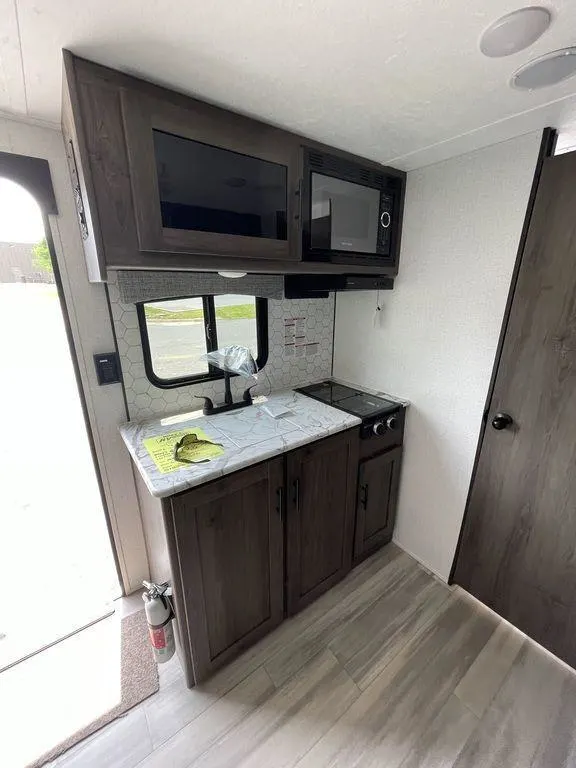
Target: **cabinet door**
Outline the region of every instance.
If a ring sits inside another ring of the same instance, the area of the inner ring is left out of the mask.
[[[187,675],[189,684],[203,680],[214,670],[231,659],[282,621],[283,615],[283,526],[282,519],[283,459],[275,459],[173,497],[166,516],[168,538],[172,543],[172,565],[176,602],[180,612],[179,627],[184,653],[193,664],[193,680]]]
[[[298,259],[298,143],[291,134],[222,109],[176,95],[160,98],[138,91],[124,90],[122,97],[127,150],[140,248],[145,251],[164,251],[235,257],[285,260]]]
[[[354,559],[356,563],[392,539],[394,525],[400,475],[402,448],[398,447],[392,450],[361,462],[359,466],[356,523],[354,546]]]
[[[289,614],[295,613],[338,582],[351,569],[358,456],[358,431],[354,429],[320,441],[289,454],[287,460],[287,514],[286,521],[287,543],[287,609]]]

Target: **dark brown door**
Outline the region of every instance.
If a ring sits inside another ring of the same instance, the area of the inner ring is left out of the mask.
[[[361,462],[359,467],[356,515],[356,526],[354,542],[354,561],[358,562],[392,539],[400,477],[402,448],[399,447]]]
[[[317,442],[289,454],[287,460],[287,517],[286,521],[287,543],[287,608],[289,614],[295,613],[338,582],[351,569],[358,457],[358,431],[354,429]]]
[[[177,602],[184,614],[180,619],[182,644],[189,642],[189,657],[193,658],[194,678],[196,684],[281,622],[283,617],[283,536],[282,513],[283,463],[281,457],[231,475],[173,498],[168,514],[168,535],[175,548],[178,567],[173,575]]]
[[[523,254],[477,468],[470,494],[454,575],[455,581],[569,664],[576,667],[576,152],[545,160]]]

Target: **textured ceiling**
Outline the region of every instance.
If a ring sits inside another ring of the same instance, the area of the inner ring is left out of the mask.
[[[576,0],[544,1],[555,17],[550,29],[532,48],[501,60],[484,58],[478,50],[478,36],[491,21],[522,5],[514,0],[249,0],[201,2],[189,0],[0,0],[0,111],[59,123],[62,46],[83,56],[274,123],[380,161],[390,161],[409,169],[550,124],[568,128],[576,124],[576,79],[535,93],[514,91],[506,85],[513,71],[526,61],[545,52],[576,43]]]

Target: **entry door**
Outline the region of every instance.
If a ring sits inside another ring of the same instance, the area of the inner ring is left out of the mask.
[[[80,383],[85,402],[124,589],[129,593],[141,588],[142,580],[150,577],[141,518],[131,460],[116,426],[127,418],[122,384],[99,386],[93,361],[93,354],[107,353],[114,349],[114,336],[105,287],[88,281],[75,195],[62,136],[59,132],[0,117],[0,177],[17,181],[34,195],[47,215],[46,228],[53,241],[55,259],[60,271],[61,291],[69,320]],[[45,382],[39,382],[35,400],[49,410],[54,410],[55,406],[48,397]],[[35,181],[34,167],[47,163],[41,188]],[[4,354],[0,368],[3,377],[13,371],[12,361]],[[56,200],[49,206],[45,185],[52,189],[52,183]],[[34,435],[37,442],[46,438],[37,428]],[[18,332],[18,321],[13,321],[8,330]],[[62,471],[69,471],[69,464],[63,464]],[[73,167],[74,159],[71,154],[69,161]]]
[[[545,159],[520,269],[477,468],[470,494],[453,580],[569,664],[576,668],[576,152]]]
[[[0,345],[3,357],[0,381],[0,578],[8,590],[0,615],[0,671],[35,653],[113,611],[111,601],[121,594],[97,475],[91,449],[61,301],[61,280],[40,207],[29,191],[0,173]],[[26,167],[35,169],[40,161],[32,160]]]

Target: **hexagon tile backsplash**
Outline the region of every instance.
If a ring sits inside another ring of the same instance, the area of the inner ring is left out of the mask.
[[[328,299],[268,300],[269,350],[268,360],[258,377],[259,383],[252,393],[261,394],[297,387],[331,376],[334,324],[334,293]],[[197,409],[202,404],[195,395],[206,395],[218,401],[223,400],[224,385],[222,380],[168,389],[157,388],[146,377],[136,306],[121,303],[115,278],[111,274],[108,287],[130,419],[139,420],[158,415],[166,415]],[[284,345],[291,318],[298,318],[305,327],[307,345],[307,354],[298,357],[288,352],[291,348]],[[245,380],[235,376],[231,382],[234,398],[240,397],[245,387]]]

